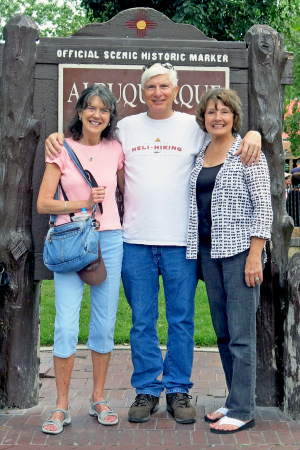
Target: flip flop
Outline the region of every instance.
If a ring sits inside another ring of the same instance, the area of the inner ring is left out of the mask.
[[[91,406],[89,410],[89,414],[93,417],[97,417],[100,424],[107,425],[109,426],[114,425],[118,423],[118,414],[113,410],[109,406],[107,401],[101,401],[93,402],[92,398],[90,398],[90,400]],[[109,408],[109,410],[103,411],[100,413],[97,411],[96,406],[100,404],[105,405]],[[108,416],[116,416],[116,419],[112,422],[108,422],[104,419]]]
[[[242,421],[237,419],[231,418],[225,416],[221,419],[220,420],[220,425],[226,424],[227,425],[235,425],[239,427],[238,429],[234,430],[224,430],[212,428],[209,430],[213,433],[218,434],[231,434],[251,428],[255,426],[255,418],[250,421],[246,423]]]
[[[213,412],[213,414],[220,413],[224,414],[224,416],[226,416],[228,412],[228,409],[226,407],[222,407]],[[221,419],[219,418],[215,419],[211,419],[206,415],[204,418],[206,422],[210,423],[214,423],[218,421],[219,420]]]
[[[42,428],[42,432],[46,433],[47,434],[53,434],[55,435],[60,433],[63,431],[63,427],[71,423],[71,417],[69,411],[69,406],[67,411],[59,408],[53,409],[50,416],[43,424]],[[51,419],[51,416],[56,412],[60,412],[64,414],[64,419],[65,420],[61,421],[58,419]],[[56,426],[57,430],[48,430],[44,428],[44,427],[48,425],[52,425]]]

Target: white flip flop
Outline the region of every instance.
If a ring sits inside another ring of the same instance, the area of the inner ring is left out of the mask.
[[[231,418],[224,416],[220,421],[219,425],[234,425],[240,427],[235,430],[224,430],[212,428],[209,430],[213,433],[218,434],[231,434],[251,428],[255,426],[255,419],[253,419],[247,423],[237,419]]]
[[[213,412],[212,414],[221,413],[225,416],[227,415],[228,411],[228,410],[225,406],[223,407],[222,407]],[[206,415],[204,418],[206,422],[210,423],[214,423],[218,421],[219,420],[221,419],[219,418],[215,419],[211,419]]]

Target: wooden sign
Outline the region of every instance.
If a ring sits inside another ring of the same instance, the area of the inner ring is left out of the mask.
[[[141,81],[141,76],[143,72],[143,66],[137,65],[89,65],[61,64],[59,67],[59,104],[58,125],[59,131],[64,131],[74,115],[75,105],[83,89],[95,83],[103,84],[110,89],[116,98],[118,106],[118,111],[120,119],[128,115],[137,114],[148,110],[142,96]],[[178,95],[174,105],[175,110],[188,113],[194,115],[201,95],[205,91],[212,88],[221,87],[229,88],[229,68],[225,67],[196,67],[178,66],[179,90]]]

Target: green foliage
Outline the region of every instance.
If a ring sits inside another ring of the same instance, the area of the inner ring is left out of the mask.
[[[300,98],[297,98],[293,106],[292,114],[287,116],[286,117],[284,123],[284,130],[289,136],[289,140],[291,143],[291,151],[295,157],[300,155],[300,136],[299,132],[300,126],[299,128],[300,120],[300,112],[298,104],[299,101],[300,103]]]
[[[175,22],[191,24],[203,31],[208,37],[212,37],[218,40],[243,40],[245,34],[250,27],[255,24],[267,24],[281,32],[289,30],[290,24],[290,17],[295,14],[298,7],[293,0],[283,0],[279,2],[275,0],[213,0],[209,2],[202,0],[176,0],[174,1],[166,0],[82,0],[82,6],[86,8],[90,17],[97,21],[106,21],[124,9],[136,7],[151,7],[163,13]]]
[[[295,156],[299,156],[300,152],[300,134],[298,134],[300,130],[300,112],[297,104],[300,102],[300,15],[298,11],[293,17],[289,31],[285,35],[285,42],[287,50],[294,53],[294,84],[286,87],[285,94],[285,104],[286,108],[294,99],[295,101],[293,107],[292,115],[286,116],[284,122],[284,131],[289,135],[289,139],[291,143],[291,151]]]
[[[231,0],[227,1],[219,0],[208,2],[193,0],[186,0],[183,3],[177,0],[178,5],[176,13],[172,20],[179,22],[190,23],[203,31],[207,36],[212,37],[218,40],[233,40],[242,41],[246,33],[252,25],[259,24],[267,24],[279,31],[283,31],[288,27],[290,14],[292,6],[290,1],[283,2],[279,2],[271,0],[262,1],[252,0]]]
[[[47,2],[32,0],[1,0],[0,5],[0,16],[1,20],[0,25],[0,38],[2,35],[2,30],[4,25],[16,14],[25,14],[33,18],[40,28],[40,36],[67,36],[73,33],[88,23],[88,20],[85,9],[80,6],[80,0],[61,0],[59,5],[59,0],[47,0]]]
[[[203,282],[199,282],[196,293],[195,302],[195,345],[200,346],[209,346],[216,345],[216,337],[213,329],[205,286]],[[40,344],[43,346],[53,345],[54,324],[55,316],[55,306],[54,281],[43,281],[42,287],[40,321],[41,319],[40,332]],[[118,310],[115,331],[115,344],[125,344],[130,342],[131,315],[131,310],[126,300],[123,287],[121,284]],[[80,315],[80,330],[78,342],[85,345],[88,337],[90,314],[90,304],[89,287],[85,286]],[[159,305],[159,317],[157,325],[159,340],[161,344],[166,344],[167,340],[168,327],[166,319],[164,293],[162,281],[160,278]]]

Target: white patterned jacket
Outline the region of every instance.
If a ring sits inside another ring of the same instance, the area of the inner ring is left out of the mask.
[[[228,153],[226,159],[217,176],[212,194],[211,211],[212,219],[211,242],[211,258],[221,258],[233,256],[249,248],[251,243],[251,237],[254,236],[265,239],[270,239],[273,214],[271,202],[269,170],[265,156],[262,152],[258,165],[244,166],[241,161],[239,156],[235,156],[242,138],[236,134],[236,138]],[[196,158],[195,165],[190,177],[190,204],[187,243],[187,259],[196,259],[199,245],[198,224],[198,212],[196,196],[196,183],[199,173],[203,167],[204,155],[207,145],[200,150]]]

